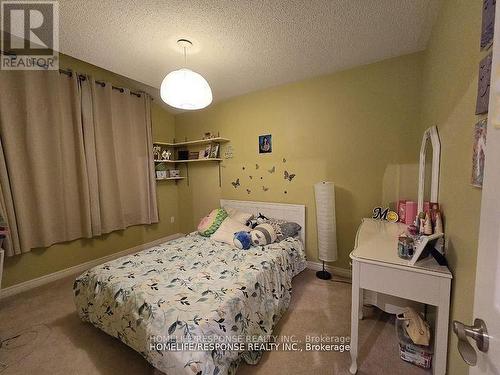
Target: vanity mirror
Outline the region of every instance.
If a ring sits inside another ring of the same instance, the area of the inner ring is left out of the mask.
[[[434,203],[438,203],[439,178],[440,166],[440,160],[441,146],[438,131],[436,126],[432,126],[425,131],[422,140],[420,151],[419,179],[418,194],[418,213],[423,212],[426,171],[426,157],[428,144],[432,146],[432,164],[430,192],[430,202]]]
[[[428,147],[432,146],[432,151],[430,191],[430,199],[431,205],[438,203],[439,183],[440,161],[441,146],[437,127],[434,126],[427,129],[424,133],[420,150],[418,198],[418,204],[417,215],[424,211],[424,199],[426,183],[426,160]],[[410,265],[415,265],[420,258],[430,254],[423,252],[426,247],[431,247],[430,255],[435,257],[439,264],[445,264],[444,256],[442,258],[443,246],[443,233],[439,232],[430,235],[422,236],[418,239],[415,248],[415,253],[410,261]]]

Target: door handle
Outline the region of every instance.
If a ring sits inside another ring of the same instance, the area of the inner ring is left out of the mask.
[[[453,321],[453,330],[458,338],[458,350],[464,361],[470,366],[475,366],[477,362],[477,354],[474,348],[469,342],[468,337],[472,338],[475,342],[478,349],[482,352],[487,352],[489,347],[489,338],[487,328],[485,323],[482,319],[476,318],[473,326],[469,326],[457,321]]]

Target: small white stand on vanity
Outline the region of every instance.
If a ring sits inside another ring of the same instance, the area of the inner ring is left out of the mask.
[[[446,371],[449,318],[450,295],[452,274],[446,266],[441,266],[432,258],[426,258],[411,266],[409,261],[399,258],[397,251],[398,235],[407,227],[399,223],[390,223],[365,218],[358,231],[355,250],[351,252],[350,257],[352,261],[352,302],[351,325],[351,374],[355,374],[358,368],[357,364],[358,348],[358,322],[362,318],[363,290],[371,291],[435,306],[437,307],[436,326],[433,333],[434,341],[433,374],[438,375],[444,375]],[[388,353],[388,355],[399,355],[396,353]]]

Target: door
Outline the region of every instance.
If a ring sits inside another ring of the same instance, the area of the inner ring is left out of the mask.
[[[469,368],[469,375],[500,374],[500,170],[499,166],[500,156],[500,23],[498,20],[495,24],[495,42],[493,48],[493,59],[490,92],[489,117],[488,119],[485,164],[480,221],[474,307],[474,318],[483,320],[487,331],[487,337],[481,344],[480,325],[480,320],[475,320],[479,345],[470,337],[475,335],[473,331],[469,331],[467,335],[472,346],[462,343],[463,352],[473,348],[474,352],[468,353],[476,356],[477,364]],[[497,2],[496,15],[500,14],[500,9]],[[483,351],[479,350],[477,346],[482,347]]]

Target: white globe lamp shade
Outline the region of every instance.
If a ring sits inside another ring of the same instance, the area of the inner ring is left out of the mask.
[[[193,110],[205,108],[212,102],[212,91],[207,81],[200,74],[188,69],[184,68],[170,72],[163,80],[160,89],[160,94],[163,101],[172,107],[187,110]]]

